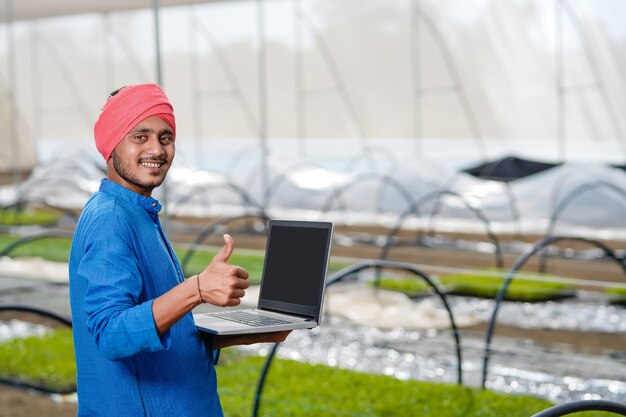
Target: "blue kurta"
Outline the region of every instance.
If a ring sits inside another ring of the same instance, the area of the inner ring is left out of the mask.
[[[86,203],[75,231],[70,257],[70,297],[77,368],[78,400],[78,416],[180,416],[223,416],[216,388],[216,379],[212,352],[196,328],[190,312],[159,338],[152,314],[152,301],[184,280],[181,267],[161,227],[158,216],[161,206],[156,200],[133,192],[104,178],[98,191]]]

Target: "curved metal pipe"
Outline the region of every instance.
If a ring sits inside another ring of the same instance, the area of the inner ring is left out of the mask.
[[[257,386],[255,394],[252,416],[257,417],[262,397],[263,390],[271,364],[272,363],[280,344],[281,343],[275,343],[270,351],[267,356],[263,367],[261,373]]]
[[[495,247],[496,266],[500,269],[504,267],[501,248],[498,240],[495,234],[491,231],[490,222],[480,209],[471,205],[462,195],[456,192],[448,190],[443,190],[436,196],[436,203],[429,219],[429,227],[427,231],[427,235],[430,235],[431,229],[435,226],[430,226],[434,221],[435,207],[438,209],[440,200],[443,195],[448,195],[458,197],[468,210],[469,210],[485,225],[486,233],[494,245]]]
[[[224,183],[207,185],[199,188],[194,192],[183,195],[173,203],[175,203],[179,205],[184,204],[197,196],[201,192],[207,192],[216,189],[222,188],[226,190],[229,190],[238,195],[241,200],[242,205],[247,208],[261,209],[260,205],[253,200],[253,199],[244,189],[228,179],[226,179]]]
[[[59,230],[46,230],[46,231],[32,235],[21,238],[9,244],[3,248],[0,252],[0,257],[7,256],[15,249],[26,244],[36,240],[53,237],[63,237],[72,238],[73,233],[69,231]]]
[[[531,417],[558,417],[584,411],[595,411],[593,410],[610,412],[626,416],[626,404],[604,400],[580,400],[567,403],[560,404],[553,406],[534,415]]]
[[[0,206],[0,216],[3,216],[5,211],[8,212],[14,209],[15,213],[14,216],[17,217],[17,213],[24,210],[25,206],[29,203],[33,204],[39,204],[43,205],[48,208],[61,213],[67,217],[71,218],[75,224],[78,220],[78,215],[74,210],[61,207],[54,206],[50,204],[42,198],[37,198],[39,199],[21,200],[13,203],[6,206]]]
[[[352,157],[346,164],[344,171],[349,172],[353,172],[359,160],[363,160],[370,161],[370,168],[377,172],[378,166],[373,157],[373,151],[377,151],[381,153],[385,153],[390,166],[395,167],[399,166],[399,161],[392,152],[388,149],[377,146],[367,145],[360,152],[360,153]]]
[[[626,191],[612,183],[604,181],[595,181],[583,184],[577,187],[564,197],[554,209],[549,221],[548,229],[545,235],[552,235],[555,225],[565,208],[575,199],[584,193],[592,189],[601,188],[605,188],[614,191],[622,197],[626,202]]]
[[[320,210],[322,213],[326,213],[332,208],[336,201],[340,199],[347,190],[366,181],[373,180],[379,180],[395,189],[407,203],[413,202],[413,197],[407,188],[402,185],[399,181],[392,177],[384,174],[368,173],[359,176],[349,183],[337,189],[333,189],[332,193],[323,205]]]
[[[368,260],[343,269],[333,274],[327,278],[326,287],[333,285],[354,274],[367,269],[374,268],[390,268],[403,270],[414,274],[421,278],[434,290],[441,300],[448,313],[450,319],[452,331],[456,342],[457,366],[457,370],[458,374],[457,383],[462,386],[462,352],[459,332],[451,309],[444,294],[440,292],[437,286],[428,275],[424,273],[411,264],[398,262],[379,260]],[[267,355],[257,386],[254,403],[252,416],[257,417],[263,390],[271,364],[281,343],[275,343],[271,350]]]
[[[527,262],[530,257],[550,244],[564,240],[573,240],[588,243],[594,245],[603,250],[613,259],[620,264],[626,275],[626,265],[623,259],[619,258],[613,251],[601,242],[587,238],[563,236],[549,236],[543,238],[523,253],[516,261],[507,275],[495,299],[495,304],[488,326],[485,337],[485,346],[483,359],[483,363],[481,387],[485,389],[489,361],[491,350],[491,342],[500,305],[514,276],[523,265]]]
[[[321,165],[317,164],[313,164],[309,162],[304,161],[299,161],[289,165],[279,173],[273,179],[268,186],[267,195],[267,203],[269,208],[272,197],[273,198],[277,191],[285,182],[289,177],[289,175],[294,173],[296,171],[301,171],[312,168],[322,170],[327,172],[328,174],[333,175],[332,171],[327,169]]]
[[[392,244],[392,240],[399,232],[406,218],[410,215],[416,213],[420,216],[419,208],[431,200],[435,199],[436,201],[440,199],[441,195],[446,194],[458,197],[469,210],[485,225],[486,233],[489,238],[494,245],[495,251],[496,264],[498,268],[503,268],[503,263],[502,252],[499,241],[496,235],[491,231],[490,222],[484,215],[481,210],[470,205],[460,194],[447,190],[439,190],[427,194],[413,201],[403,213],[399,216],[395,226],[388,233],[383,247],[378,259],[386,259]]]
[[[7,311],[13,311],[31,313],[39,315],[56,321],[67,327],[72,327],[71,319],[65,317],[53,312],[36,307],[24,305],[0,305],[0,312]],[[60,390],[51,389],[44,386],[40,386],[28,383],[5,378],[0,378],[0,384],[2,384],[18,388],[32,390],[49,394],[67,394],[76,392],[76,386],[73,386],[66,389]]]
[[[252,219],[256,218],[261,219],[265,224],[266,229],[269,218],[263,211],[257,214],[248,214],[240,216],[225,218],[215,221],[204,228],[196,237],[192,243],[181,263],[181,269],[185,270],[188,263],[200,244],[210,235],[216,231],[220,227],[235,221],[245,219]]]
[[[568,207],[570,203],[581,195],[590,190],[598,188],[606,188],[613,191],[622,197],[626,202],[626,191],[623,189],[609,182],[599,180],[584,184],[577,187],[564,197],[554,209],[550,217],[548,227],[545,236],[552,236],[557,222],[564,210]],[[542,252],[540,260],[539,269],[540,273],[545,273],[547,266],[547,262],[545,252]]]
[[[17,304],[8,304],[6,305],[0,305],[0,312],[7,311],[14,311],[30,313],[36,314],[57,321],[63,325],[72,328],[72,323],[71,319],[63,316],[51,311],[32,306]]]

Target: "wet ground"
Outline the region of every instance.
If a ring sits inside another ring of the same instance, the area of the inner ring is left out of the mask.
[[[586,398],[598,398],[626,401],[626,308],[606,305],[600,299],[539,303],[503,303],[492,346],[486,382],[487,387],[496,391],[528,394],[542,397],[555,402],[561,402]],[[361,371],[387,374],[403,379],[413,379],[456,383],[458,376],[458,362],[454,336],[448,328],[433,326],[441,323],[441,317],[446,315],[444,309],[431,299],[409,301],[417,305],[398,314],[396,301],[388,310],[376,310],[378,323],[384,323],[386,318],[390,320],[387,326],[373,327],[345,318],[351,316],[351,307],[333,305],[333,298],[347,291],[352,294],[362,292],[362,297],[372,297],[373,292],[363,289],[361,284],[349,284],[341,288],[330,288],[328,296],[328,308],[334,315],[327,316],[323,325],[312,331],[294,332],[279,350],[279,356],[314,363],[320,363]],[[477,387],[481,385],[485,344],[485,323],[491,315],[494,301],[452,296],[449,301],[455,315],[462,321],[479,323],[460,329],[463,384]],[[398,316],[412,316],[417,322],[413,328],[393,326],[393,321]],[[253,346],[246,349],[263,353],[268,347]],[[376,304],[373,299],[365,299],[368,304]]]
[[[0,417],[72,417],[76,416],[77,408],[75,404],[71,404],[61,403],[51,400],[49,396],[23,390],[0,385],[0,404],[3,404],[0,408]]]
[[[593,294],[584,294],[577,298],[558,302],[530,303],[504,303],[499,314],[486,386],[497,391],[532,394],[557,402],[585,398],[600,398],[626,402],[626,308],[607,304],[603,298]],[[279,350],[279,356],[314,363],[320,363],[362,371],[381,373],[404,379],[457,382],[458,364],[453,336],[447,328],[447,316],[438,301],[432,298],[412,300],[395,293],[379,292],[373,293],[361,283],[346,283],[329,288],[324,324],[316,330],[294,332]],[[463,383],[473,386],[480,386],[484,349],[485,324],[493,308],[493,301],[462,297],[450,297],[450,303],[461,332]],[[0,304],[28,304],[69,316],[68,287],[61,277],[44,277],[41,271],[31,271],[31,275],[16,277],[0,276]],[[17,411],[0,416],[40,415],[60,416],[75,415],[75,405],[55,403],[46,397],[4,387],[0,391],[0,403],[9,405]],[[373,326],[364,321],[369,310],[378,320]],[[269,346],[260,345],[246,348],[251,351],[265,353]],[[0,327],[0,332],[20,332],[15,328],[7,330]],[[254,291],[249,291],[248,300],[255,300]],[[37,413],[33,408],[44,407]]]

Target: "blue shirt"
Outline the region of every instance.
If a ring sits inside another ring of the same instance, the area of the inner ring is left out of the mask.
[[[159,337],[152,314],[152,301],[184,280],[180,264],[159,222],[158,213],[161,207],[157,200],[133,192],[104,178],[99,189],[86,203],[75,231],[69,261],[70,283],[70,298],[77,369],[78,416],[181,416],[223,416],[216,388],[216,377],[210,343],[197,330],[190,312]]]

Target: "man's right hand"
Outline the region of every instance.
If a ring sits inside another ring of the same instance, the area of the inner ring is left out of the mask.
[[[287,337],[292,331],[280,331],[276,332],[253,334],[231,335],[213,336],[212,341],[212,348],[217,349],[240,345],[248,345],[258,343],[279,343],[285,341]]]
[[[234,242],[232,237],[228,234],[224,234],[225,246],[217,253],[212,262],[208,265],[206,269],[198,275],[199,285],[200,290],[203,301],[217,306],[236,306],[240,304],[242,298],[245,294],[245,289],[249,287],[248,278],[249,274],[245,269],[228,263],[228,260],[234,249]]]

